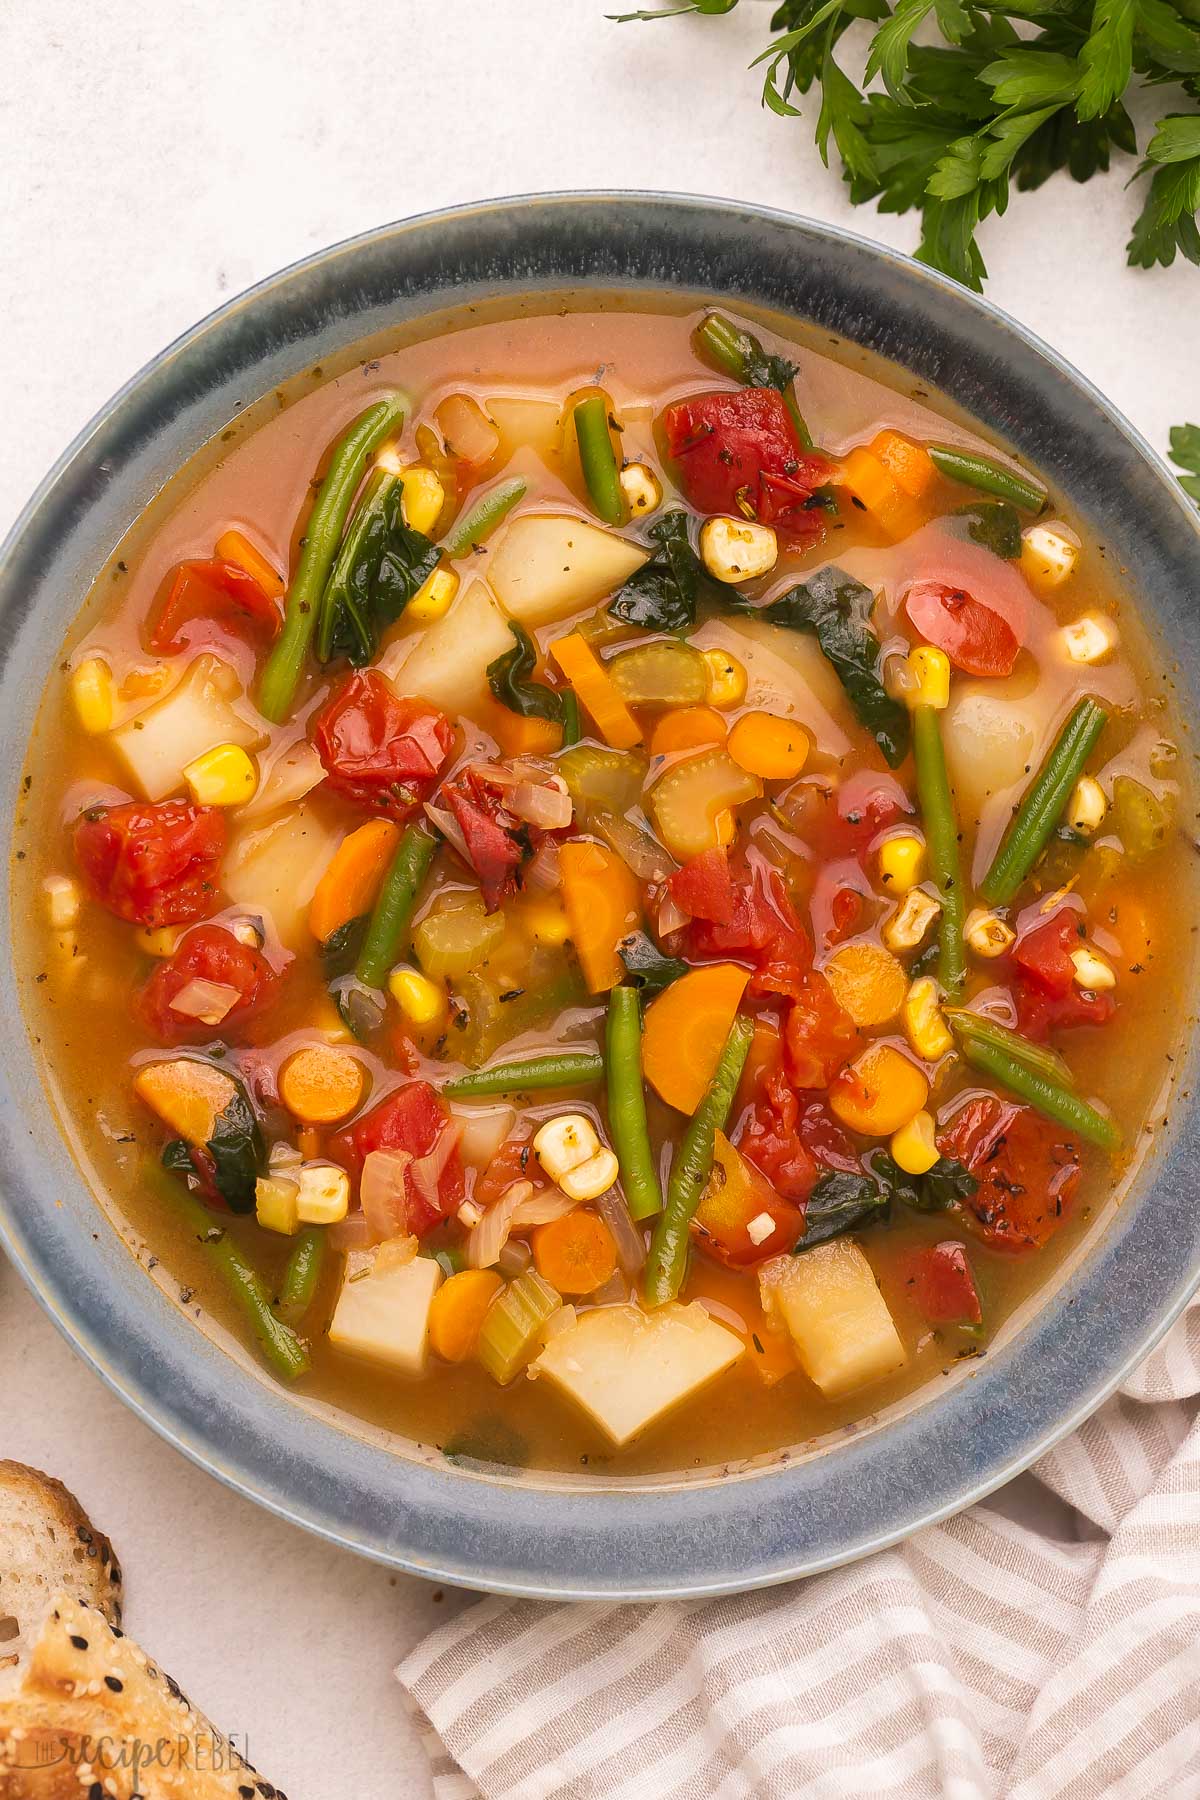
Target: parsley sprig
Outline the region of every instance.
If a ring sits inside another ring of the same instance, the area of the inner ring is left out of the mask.
[[[1189,423],[1173,427],[1170,433],[1170,458],[1177,466],[1187,472],[1177,478],[1184,491],[1200,505],[1200,426]]]
[[[1178,253],[1200,265],[1200,0],[894,0],[781,0],[771,18],[772,39],[754,62],[763,68],[763,103],[782,117],[801,117],[809,94],[816,100],[815,142],[827,166],[833,145],[855,204],[874,200],[882,212],[921,212],[918,258],[978,291],[987,273],[975,236],[985,218],[1005,213],[1013,190],[1031,191],[1064,168],[1078,182],[1108,170],[1113,153],[1138,157],[1137,133],[1123,102],[1132,86],[1171,86],[1196,108],[1161,117],[1131,178],[1144,184],[1143,204],[1127,248],[1134,266],[1170,265]],[[845,33],[860,20],[874,27],[861,86],[846,72],[836,52]],[[738,0],[694,0],[624,18],[728,13]]]

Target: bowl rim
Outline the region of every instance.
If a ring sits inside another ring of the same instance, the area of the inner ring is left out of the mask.
[[[7,1073],[0,1074],[0,1240],[18,1272],[63,1336],[114,1393],[165,1440],[232,1489],[329,1541],[428,1579],[505,1594],[558,1599],[630,1599],[696,1597],[748,1590],[828,1569],[880,1550],[986,1497],[1051,1449],[1111,1395],[1168,1330],[1200,1283],[1200,1259],[1188,1268],[1115,1365],[1089,1384],[1065,1415],[1017,1442],[972,1480],[964,1474],[936,1504],[905,1501],[887,1525],[815,1555],[773,1553],[765,1563],[746,1549],[755,1509],[734,1508],[735,1568],[705,1576],[683,1552],[695,1520],[680,1488],[631,1494],[610,1488],[572,1490],[547,1509],[546,1495],[531,1484],[495,1483],[442,1466],[431,1494],[418,1495],[397,1539],[362,1521],[353,1525],[306,1494],[299,1498],[267,1435],[255,1452],[255,1434],[231,1442],[223,1411],[181,1417],[138,1357],[113,1346],[72,1299],[68,1279],[11,1204],[11,1192],[33,1186],[22,1174]],[[860,233],[786,211],[701,195],[601,188],[508,196],[422,213],[356,234],[294,261],[211,311],[142,365],[83,426],[32,492],[0,546],[0,597],[8,564],[70,471],[120,410],[208,336],[325,268],[422,231],[447,231],[471,221],[488,223],[530,208],[570,211],[591,208],[696,210],[714,224],[736,217],[864,255],[968,315],[982,316],[1063,377],[1125,442],[1179,509],[1200,544],[1200,522],[1166,462],[1105,396],[1061,355],[996,304]],[[490,1508],[463,1504],[452,1534],[457,1547],[426,1554],[412,1540],[423,1503],[456,1508],[447,1493],[495,1492],[498,1486],[513,1506],[518,1492],[540,1502],[530,1508],[560,1539],[554,1567],[526,1565]],[[612,1550],[634,1501],[645,1509],[669,1503],[659,1523],[686,1569],[627,1581]],[[248,1413],[279,1413],[283,1437],[298,1414],[286,1393],[213,1348],[231,1383],[251,1382],[266,1394]],[[798,1462],[786,1470],[770,1469],[718,1491],[786,1483],[811,1464]],[[587,1507],[594,1494],[608,1515],[600,1526],[573,1518],[567,1508]],[[172,1306],[181,1328],[178,1348],[205,1338]],[[360,1440],[327,1423],[314,1422],[316,1431],[337,1434],[351,1456]],[[939,1403],[928,1400],[918,1412],[934,1413]],[[396,1471],[414,1466],[391,1455]],[[833,1455],[853,1455],[849,1444]]]

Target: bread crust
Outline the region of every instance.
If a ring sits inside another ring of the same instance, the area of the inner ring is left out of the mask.
[[[37,1633],[53,1592],[59,1587],[102,1612],[113,1625],[121,1625],[123,1595],[121,1570],[109,1539],[94,1527],[72,1492],[59,1479],[16,1461],[0,1459],[0,1624],[15,1619],[20,1630],[0,1629],[0,1680],[5,1670],[17,1667]]]
[[[256,1773],[224,1736],[193,1708],[176,1683],[95,1608],[60,1590],[54,1598],[19,1688],[9,1699],[0,1699],[0,1800],[287,1800],[284,1794]]]

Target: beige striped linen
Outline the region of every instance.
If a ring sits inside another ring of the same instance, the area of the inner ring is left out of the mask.
[[[550,1796],[638,1800],[1072,1800],[1199,1800],[1200,1786],[1200,1301],[1110,1402],[1034,1468],[1036,1476],[1069,1506],[1067,1538],[1055,1542],[986,1503],[857,1564],[780,1588],[712,1601],[575,1605],[485,1598],[439,1629],[396,1670],[430,1757],[436,1800],[544,1800]]]

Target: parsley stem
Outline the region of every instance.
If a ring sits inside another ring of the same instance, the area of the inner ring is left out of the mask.
[[[962,484],[1006,500],[1027,511],[1040,514],[1046,503],[1048,493],[1040,484],[993,459],[948,447],[926,446],[930,459],[943,475]]]

